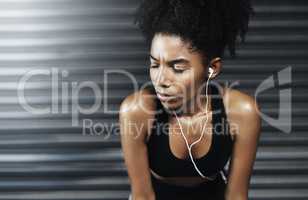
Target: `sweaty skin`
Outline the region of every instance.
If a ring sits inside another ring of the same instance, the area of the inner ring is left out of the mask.
[[[178,96],[174,99],[169,101],[161,101],[163,106],[168,109],[173,110],[181,107],[186,108],[178,117],[189,144],[199,139],[203,125],[206,131],[199,143],[193,146],[192,151],[193,158],[200,158],[207,154],[211,144],[211,99],[209,99],[208,106],[208,110],[205,110],[207,100],[202,92],[201,87],[205,87],[208,71],[208,65],[215,71],[211,77],[214,78],[220,74],[222,67],[222,62],[214,58],[206,65],[202,54],[198,52],[191,52],[187,43],[176,36],[157,34],[153,39],[151,48],[150,57],[151,64],[150,69],[150,77],[155,88],[156,92],[161,92],[173,96]],[[156,199],[151,183],[150,172],[157,178],[169,183],[178,185],[193,186],[207,180],[200,177],[175,177],[169,178],[163,177],[151,170],[148,164],[147,149],[146,143],[150,135],[156,107],[153,95],[150,90],[146,89],[137,91],[125,98],[120,107],[119,117],[121,134],[121,142],[126,166],[131,184],[131,190],[134,198]],[[230,161],[228,181],[225,196],[227,200],[241,199],[247,200],[250,179],[256,154],[258,142],[260,136],[261,120],[259,116],[259,109],[253,97],[247,94],[235,89],[220,86],[220,91],[223,98],[228,121],[231,127],[231,134],[234,141],[234,149]],[[169,145],[172,153],[177,157],[181,159],[185,159],[189,156],[184,140],[180,133],[180,129],[175,117],[170,112],[169,119],[170,126],[169,133]],[[133,129],[131,124],[138,128]]]

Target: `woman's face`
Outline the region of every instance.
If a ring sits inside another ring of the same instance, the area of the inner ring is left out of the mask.
[[[158,97],[164,106],[171,110],[176,109],[184,105],[183,109],[192,109],[184,106],[199,106],[197,98],[199,94],[204,94],[207,69],[203,63],[202,55],[196,51],[192,52],[189,48],[189,44],[184,42],[177,36],[162,34],[156,34],[152,41],[150,53],[150,77],[155,88]],[[170,97],[161,97],[160,94],[165,94]]]

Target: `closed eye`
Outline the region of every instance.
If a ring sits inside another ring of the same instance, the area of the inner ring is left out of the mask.
[[[182,72],[186,70],[185,67],[181,67],[183,66],[179,67],[175,66],[173,67],[176,72]]]
[[[175,66],[172,67],[175,72],[180,73],[184,72],[186,70],[185,67],[181,66],[181,67],[173,65]],[[152,64],[151,63],[150,68],[157,68],[160,66],[156,64]]]
[[[160,66],[156,65],[150,65],[150,68],[158,68]]]

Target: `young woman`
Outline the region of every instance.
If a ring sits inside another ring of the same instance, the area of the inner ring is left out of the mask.
[[[131,185],[131,192],[130,199],[137,200],[165,200],[175,199],[196,200],[200,199],[219,200],[247,200],[250,179],[256,154],[261,125],[258,107],[253,97],[237,90],[221,86],[213,81],[222,71],[222,59],[224,50],[227,46],[233,57],[235,53],[235,45],[238,34],[243,38],[247,30],[249,18],[251,11],[249,0],[144,0],[138,9],[137,22],[149,45],[150,75],[152,86],[137,91],[127,97],[121,104],[119,117],[121,132],[121,143]],[[228,174],[225,170],[228,163]]]

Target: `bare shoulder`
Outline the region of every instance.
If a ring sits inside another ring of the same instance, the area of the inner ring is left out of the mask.
[[[260,120],[259,113],[260,113],[258,105],[256,101],[255,102],[255,98],[248,94],[239,90],[226,87],[223,87],[223,99],[226,111],[226,113],[229,123],[235,123],[241,126],[252,126],[254,125],[259,126]],[[237,133],[232,133],[235,134]]]
[[[235,112],[240,113],[244,115],[251,114],[258,111],[258,106],[254,98],[248,94],[239,90],[226,87],[224,87],[223,90],[223,96],[224,102],[227,106],[228,107],[225,109],[229,109],[230,112]]]
[[[152,122],[155,116],[156,108],[155,94],[154,94],[152,90],[146,88],[137,91],[127,96],[121,103],[119,112],[120,122],[121,123],[125,120],[129,121],[130,123],[134,123],[135,126],[137,126],[138,130],[144,129],[149,130],[150,126],[152,126]],[[143,132],[142,138],[145,139],[148,137],[148,132]]]
[[[137,91],[127,96],[122,102],[120,108],[120,112],[123,113],[123,112],[129,114],[127,115],[135,114],[133,115],[137,114],[138,116],[153,111],[154,108],[154,111],[156,107],[155,102],[155,97],[152,91],[146,88]]]

